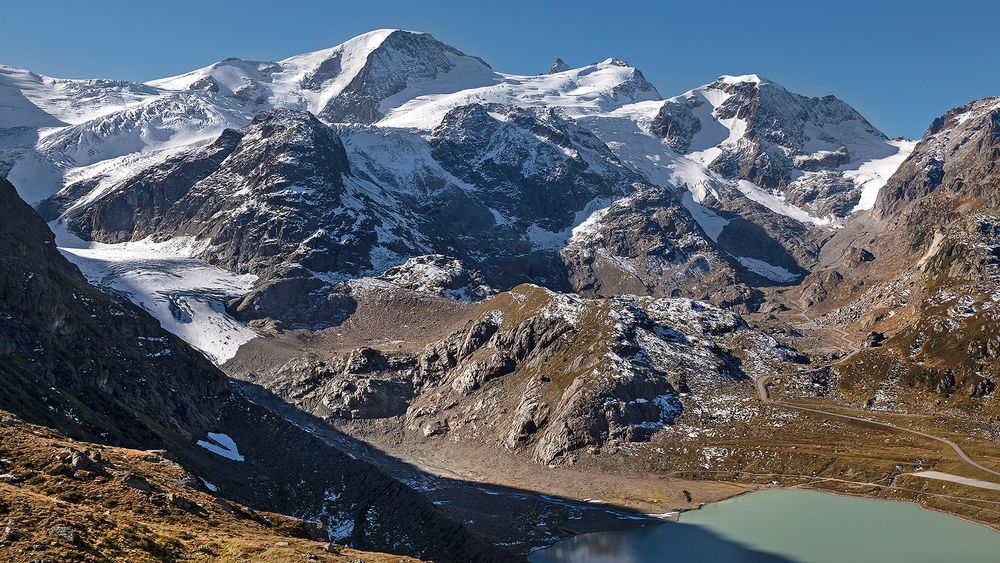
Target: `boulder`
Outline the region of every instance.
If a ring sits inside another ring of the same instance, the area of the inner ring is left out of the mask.
[[[58,540],[75,546],[79,540],[79,535],[77,531],[67,526],[55,526],[49,530],[48,535]]]
[[[886,338],[884,334],[876,331],[871,331],[866,337],[865,342],[865,346],[869,348],[879,347],[885,342]]]

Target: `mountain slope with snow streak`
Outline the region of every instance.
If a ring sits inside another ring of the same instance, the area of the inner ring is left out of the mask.
[[[661,99],[655,87],[647,81],[639,70],[618,59],[611,58],[580,68],[536,76],[499,75],[500,83],[441,94],[428,94],[416,97],[391,111],[379,124],[386,127],[412,128],[425,130],[434,128],[451,109],[472,103],[557,108],[572,117],[611,110],[627,103]]]

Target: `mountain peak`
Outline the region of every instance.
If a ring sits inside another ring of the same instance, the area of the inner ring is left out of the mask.
[[[567,71],[572,68],[560,58],[556,58],[550,69],[549,74],[555,74],[561,72]]]
[[[331,47],[319,50],[291,56],[278,62],[284,64],[326,59],[342,53],[347,53],[364,58],[371,52],[378,48],[391,36],[398,34],[426,35],[420,32],[414,32],[400,29],[384,28],[370,31],[354,37]]]
[[[610,57],[598,63],[594,66],[604,66],[631,67],[631,65],[625,60],[614,57]]]
[[[717,78],[716,82],[727,84],[752,83],[754,84],[773,83],[773,81],[769,80],[754,73],[750,74],[740,75],[722,75]]]
[[[254,112],[274,107],[309,110],[328,123],[349,121],[372,123],[380,119],[388,108],[383,105],[387,98],[397,96],[396,104],[408,101],[405,95],[395,96],[409,90],[415,95],[441,91],[442,86],[432,85],[440,76],[451,75],[444,83],[451,85],[458,80],[470,86],[481,86],[495,81],[497,75],[484,60],[466,54],[426,33],[396,29],[377,29],[350,39],[334,47],[297,55],[275,62],[262,62],[230,59],[178,76],[152,81],[147,84],[166,90],[203,90],[233,99]]]

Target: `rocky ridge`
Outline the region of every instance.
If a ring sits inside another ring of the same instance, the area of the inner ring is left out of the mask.
[[[458,329],[415,354],[365,347],[340,355],[311,355],[243,372],[234,367],[237,376],[267,388],[309,412],[331,421],[381,419],[397,424],[418,439],[446,439],[507,448],[543,464],[572,462],[581,450],[611,451],[626,444],[647,441],[650,435],[674,424],[689,408],[698,410],[721,393],[752,394],[753,379],[786,364],[805,361],[801,355],[765,335],[750,329],[739,316],[701,302],[684,299],[623,297],[609,300],[590,300],[524,285],[467,308],[466,321]]]
[[[950,407],[980,416],[995,412],[994,397],[996,361],[994,339],[998,249],[996,225],[1000,204],[995,195],[997,176],[993,166],[998,154],[996,128],[998,107],[996,98],[986,98],[956,108],[935,121],[883,190],[868,217],[854,228],[835,235],[825,250],[829,266],[810,276],[802,287],[802,300],[828,311],[832,321],[854,325],[867,332],[889,337],[842,368],[856,396],[883,409],[912,402],[921,403],[921,394],[944,398]]]

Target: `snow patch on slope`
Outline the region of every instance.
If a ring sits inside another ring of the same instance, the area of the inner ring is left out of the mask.
[[[889,179],[912,152],[917,142],[909,140],[892,140],[887,142],[898,149],[896,153],[886,157],[869,160],[860,165],[856,170],[851,170],[844,173],[845,177],[853,179],[862,189],[861,198],[851,213],[872,209],[879,192]]]
[[[572,225],[558,232],[547,231],[533,223],[529,226],[526,232],[526,237],[538,250],[561,251],[572,238],[586,238],[597,226],[600,220],[607,212],[609,207],[621,198],[612,197],[610,198],[596,198],[592,200],[580,211],[575,214]]]
[[[397,32],[425,37],[425,33],[395,29],[379,29],[358,36],[333,47],[290,57],[276,62],[249,61],[232,58],[182,75],[155,80],[146,84],[164,89],[178,91],[202,87],[216,88],[224,95],[238,95],[249,103],[265,108],[278,107],[306,110],[318,115],[336,98],[345,91],[373,59],[390,36]],[[406,84],[403,90],[377,102],[383,112],[419,96],[446,94],[492,84],[500,80],[499,75],[478,59],[449,49],[444,55],[453,67],[429,79],[413,78],[411,69],[400,63],[398,57],[387,55],[379,60],[380,72],[405,80]],[[402,60],[414,53],[401,53]]]
[[[245,457],[240,454],[237,446],[234,440],[226,434],[209,432],[207,436],[210,441],[200,440],[196,442],[197,445],[215,454],[228,459],[239,462],[245,461]]]
[[[473,103],[559,108],[572,118],[597,111],[607,111],[627,103],[659,99],[659,95],[637,70],[613,58],[584,67],[548,75],[524,76],[496,73],[500,83],[481,87],[464,88],[450,93],[420,95],[390,111],[379,124],[386,127],[431,130],[439,124],[447,112],[455,108]]]
[[[39,75],[26,70],[0,65],[0,106],[3,110],[0,114],[0,128],[17,126],[50,127],[79,124],[144,102],[159,95],[156,90],[145,85],[115,80],[82,80],[60,79]]]
[[[767,192],[752,182],[745,180],[737,180],[736,185],[740,191],[750,199],[777,213],[790,217],[804,223],[808,223],[820,226],[839,226],[839,221],[832,217],[818,218],[813,216],[806,211],[794,205],[787,203],[782,196],[777,195]]]
[[[782,283],[788,283],[799,280],[799,276],[783,267],[774,265],[762,260],[740,256],[736,256],[737,261],[748,270],[759,275],[771,280]]]
[[[710,197],[719,198],[719,189],[727,183],[702,165],[676,152],[663,141],[650,132],[650,124],[662,105],[663,101],[645,101],[626,105],[607,113],[595,113],[576,120],[602,140],[623,163],[652,183],[661,187],[684,190],[681,195],[682,202],[705,233],[715,242],[729,221],[702,203]]]

